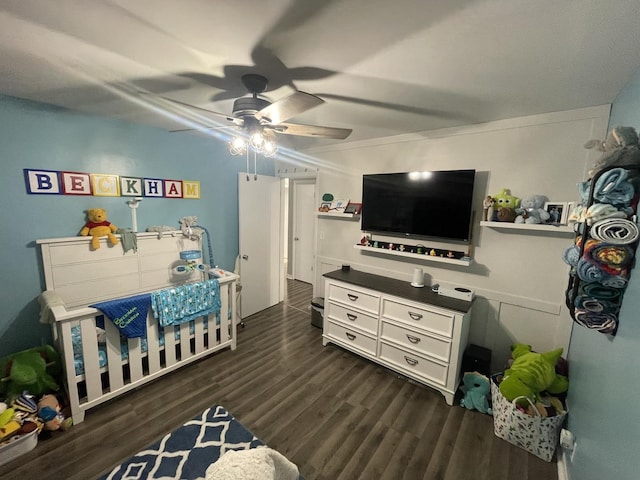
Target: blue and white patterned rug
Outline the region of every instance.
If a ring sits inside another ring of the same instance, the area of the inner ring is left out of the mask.
[[[244,450],[263,445],[257,438],[221,406],[213,406],[200,414],[146,449],[138,453],[99,479],[102,480],[182,479],[189,480],[204,478],[207,467],[214,462],[228,450]]]

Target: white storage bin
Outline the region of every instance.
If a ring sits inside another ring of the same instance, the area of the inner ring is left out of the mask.
[[[37,446],[38,438],[38,430],[33,431],[7,443],[0,444],[0,465],[7,463],[32,450]]]

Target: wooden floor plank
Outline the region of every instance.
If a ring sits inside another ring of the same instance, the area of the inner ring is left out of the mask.
[[[306,480],[379,480],[415,479],[480,480],[557,480],[557,467],[495,437],[491,417],[456,406],[449,407],[440,393],[410,381],[374,363],[333,345],[322,347],[322,331],[310,324],[311,285],[288,280],[286,301],[245,319],[245,327],[238,329],[237,351],[226,350],[174,372],[87,412],[84,422],[65,432],[54,432],[48,440],[41,439],[36,449],[1,467],[0,480],[36,479],[45,476],[50,479],[83,480],[96,478],[214,404],[221,404],[263,441],[295,462]]]

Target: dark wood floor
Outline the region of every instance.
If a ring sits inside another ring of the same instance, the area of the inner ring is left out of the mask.
[[[322,347],[321,330],[310,325],[310,285],[289,280],[287,301],[246,319],[246,327],[239,330],[237,351],[222,352],[178,371],[88,412],[84,422],[39,443],[33,451],[0,468],[0,479],[94,479],[213,404],[222,405],[264,442],[296,463],[305,479],[357,479],[538,480],[557,480],[556,463],[547,463],[493,436],[492,417],[459,407],[449,407],[441,394],[400,377],[385,369],[334,346]]]

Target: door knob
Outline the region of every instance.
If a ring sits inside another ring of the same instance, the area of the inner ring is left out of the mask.
[[[242,259],[244,260],[248,260],[249,256],[248,258],[248,255],[244,254],[246,255],[242,255]]]
[[[294,237],[294,240],[297,241],[299,240],[299,237]]]

